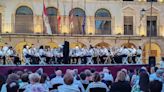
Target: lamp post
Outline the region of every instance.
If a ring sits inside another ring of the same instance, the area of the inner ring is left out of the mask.
[[[153,30],[152,26],[153,28],[152,23],[152,12],[153,0],[151,0],[150,4],[151,3],[150,18],[150,25],[149,38],[149,56],[151,56],[151,45],[152,35],[152,30],[153,32],[152,28]]]

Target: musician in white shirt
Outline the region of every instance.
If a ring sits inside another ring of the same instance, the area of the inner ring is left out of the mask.
[[[25,60],[25,64],[31,65],[30,64],[30,56],[31,58],[29,51],[29,46],[28,45],[24,45],[23,51],[23,55]]]

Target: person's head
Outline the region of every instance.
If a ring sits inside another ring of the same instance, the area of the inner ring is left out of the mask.
[[[39,83],[41,78],[39,74],[35,73],[31,73],[29,76],[29,80],[31,84]]]
[[[151,67],[150,70],[151,74],[154,73],[155,73],[155,67]]]
[[[86,78],[86,74],[83,72],[81,72],[80,75],[81,80],[85,80]]]
[[[161,92],[162,88],[162,82],[158,81],[159,80],[156,80],[152,81],[149,83],[150,91],[151,92]]]
[[[60,70],[58,70],[55,72],[56,76],[62,76],[62,71]]]
[[[46,75],[45,73],[41,75],[40,83],[45,83],[45,82],[47,79],[47,73]]]
[[[125,73],[127,76],[128,72],[127,69],[124,68],[120,70]]]
[[[87,69],[88,70],[85,70],[86,77],[88,77],[92,76],[92,75],[91,71]]]
[[[19,90],[19,85],[17,81],[12,81],[8,83],[6,87],[7,88],[7,92],[19,92],[18,88]]]
[[[93,80],[94,82],[98,82],[101,81],[101,78],[99,73],[94,73]]]
[[[64,82],[66,85],[70,85],[73,84],[73,79],[74,81],[73,75],[71,73],[67,72],[64,76]]]
[[[162,75],[164,72],[164,71],[160,69],[159,68],[156,72],[157,77],[162,77]]]
[[[126,74],[122,71],[118,71],[116,79],[116,82],[121,81],[125,81],[126,77]]]
[[[42,45],[38,48],[40,49],[44,49],[43,45]]]
[[[140,72],[140,77],[139,82],[140,90],[145,91],[143,92],[148,92],[149,90],[149,76],[146,72],[142,72],[141,74]]]
[[[103,73],[109,73],[109,70],[107,68],[103,68]]]
[[[21,75],[21,78],[22,82],[28,82],[29,81],[28,76],[28,75],[29,74],[25,73]]]
[[[11,74],[9,74],[7,79],[6,82],[7,84],[11,82],[12,81],[18,81],[19,80],[19,76],[17,74],[13,73]]]

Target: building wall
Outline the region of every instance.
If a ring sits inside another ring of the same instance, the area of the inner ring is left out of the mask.
[[[62,28],[61,33],[68,33],[70,32],[69,25],[69,19],[68,15],[72,8],[79,8],[84,9],[87,16],[86,31],[87,35],[85,36],[78,36],[80,37],[74,36],[70,37],[70,36],[37,36],[29,36],[28,34],[24,36],[18,35],[10,35],[6,34],[1,36],[1,42],[3,43],[8,42],[15,47],[20,43],[23,42],[27,42],[35,44],[38,46],[41,45],[45,45],[50,42],[54,42],[58,45],[63,44],[63,40],[67,40],[73,43],[79,42],[84,44],[88,47],[90,44],[95,45],[101,42],[105,42],[109,44],[111,46],[120,46],[125,43],[129,42],[135,44],[136,46],[140,46],[144,47],[148,42],[149,44],[149,37],[145,37],[146,35],[146,16],[150,16],[150,3],[149,3],[144,0],[135,0],[132,2],[124,2],[121,0],[86,0],[86,9],[85,11],[84,4],[84,0],[73,0],[73,4],[72,6],[71,0],[59,0],[59,13],[62,17],[61,22],[62,23],[61,30]],[[15,25],[15,14],[18,7],[22,6],[26,6],[30,7],[33,11],[34,15],[33,14],[34,20],[34,33],[42,33],[43,27],[42,11],[43,7],[43,0],[0,0],[0,13],[2,13],[2,32],[5,33],[14,33]],[[104,8],[110,11],[112,18],[112,36],[95,36],[95,16],[94,18],[96,11],[101,8]],[[160,48],[160,52],[164,52],[164,39],[160,36],[164,36],[164,0],[158,0],[161,2],[157,2],[153,3],[153,15],[157,16],[158,18],[158,37],[152,38],[152,42],[157,44]],[[123,21],[124,16],[133,16],[134,32],[134,36],[128,37],[130,36],[115,35],[120,33],[123,34],[124,32],[124,19]],[[57,9],[57,0],[45,0],[45,3],[47,7],[56,7]],[[147,10],[146,14],[143,18],[142,25],[140,29],[139,27],[141,23],[140,19],[141,17],[140,13],[143,8]],[[162,53],[157,53],[162,55],[158,56],[158,61],[160,60],[160,56],[164,56]],[[64,16],[66,16],[65,22],[64,20]],[[88,35],[92,32],[92,36]],[[144,35],[144,38],[139,36]],[[145,57],[147,59],[148,57],[149,56]]]

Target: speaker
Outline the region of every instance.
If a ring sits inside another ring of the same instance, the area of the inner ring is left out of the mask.
[[[152,66],[156,66],[156,60],[155,56],[150,56],[149,59],[149,66],[154,67]]]
[[[69,64],[69,42],[67,41],[64,42],[63,53],[63,60],[64,64]]]

